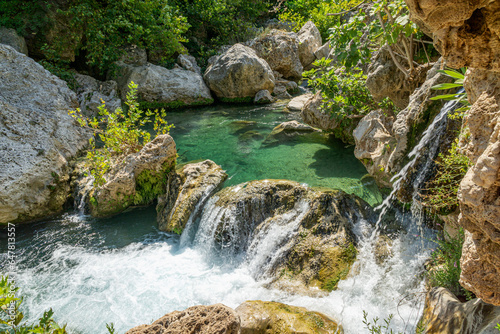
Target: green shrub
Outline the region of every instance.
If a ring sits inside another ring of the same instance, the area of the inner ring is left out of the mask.
[[[49,6],[50,6],[48,1],[33,0],[0,0],[0,27],[14,28],[20,35],[25,37],[33,33],[35,33],[46,27],[49,22],[46,12]]]
[[[70,16],[73,29],[76,33],[83,30],[84,35],[82,48],[86,53],[86,60],[88,65],[96,67],[102,72],[108,70],[115,61],[124,53],[123,46],[134,45],[140,48],[144,48],[152,52],[158,52],[165,58],[183,50],[181,42],[187,41],[181,35],[187,31],[189,26],[184,17],[180,15],[178,9],[170,4],[168,0],[147,0],[143,1],[129,0],[109,0],[105,1],[89,0],[76,0],[73,5],[63,13]],[[69,31],[65,39],[73,37]]]
[[[448,214],[456,210],[459,203],[457,194],[460,184],[471,164],[467,156],[460,153],[458,146],[458,137],[452,144],[451,148],[446,154],[440,153],[436,161],[436,174],[427,184],[421,196],[423,205],[432,209],[432,210],[441,214]]]
[[[429,283],[434,287],[445,287],[457,296],[464,297],[468,300],[472,299],[474,295],[462,287],[459,282],[461,270],[460,265],[460,260],[462,253],[462,247],[464,240],[464,231],[461,227],[454,238],[445,233],[448,238],[442,237],[434,241],[438,246],[431,256],[430,269],[427,274],[429,279]]]
[[[126,112],[119,107],[113,112],[109,112],[106,108],[104,102],[99,108],[99,117],[89,119],[82,114],[80,109],[70,111],[69,114],[77,120],[82,127],[88,128],[95,132],[103,144],[103,148],[97,148],[95,138],[89,139],[90,149],[87,153],[87,160],[89,169],[91,174],[94,178],[94,187],[102,186],[105,182],[104,175],[111,167],[113,160],[138,151],[147,143],[151,141],[151,136],[149,132],[144,130],[144,126],[149,123],[154,122],[154,130],[157,135],[167,133],[173,125],[168,125],[165,119],[166,113],[164,109],[152,111],[151,110],[143,111],[138,107],[137,96],[137,85],[131,81],[125,104],[128,106]],[[147,193],[151,193],[152,189],[146,189]],[[146,174],[143,178],[147,178]]]
[[[50,309],[44,313],[37,323],[30,324],[23,322],[24,314],[20,310],[23,301],[23,297],[18,297],[19,289],[11,279],[7,276],[1,274],[0,281],[0,327],[1,333],[8,334],[25,334],[29,333],[46,334],[66,334],[66,325],[60,327],[53,319],[54,312]]]
[[[304,24],[310,20],[315,23],[323,38],[326,40],[329,35],[328,30],[332,27],[341,23],[341,16],[329,16],[328,13],[338,13],[353,8],[363,0],[342,0],[338,1],[306,0],[289,0],[284,2],[278,10],[278,18],[282,21],[291,23],[295,32],[299,31]]]
[[[340,63],[348,68],[356,66],[359,62],[366,63],[370,60],[371,53],[383,46],[387,47],[393,61],[400,71],[404,73],[407,79],[411,79],[415,69],[415,60],[424,60],[429,63],[431,57],[435,52],[432,44],[426,44],[425,36],[418,26],[409,19],[409,12],[404,0],[391,1],[384,0],[373,3],[370,12],[366,13],[361,9],[347,22],[333,26],[330,30],[330,41],[335,57]]]
[[[345,142],[353,142],[352,135],[352,131],[360,119],[369,112],[376,109],[382,109],[388,113],[393,113],[395,108],[391,101],[387,98],[380,102],[375,101],[366,87],[366,76],[358,69],[352,69],[348,71],[331,66],[332,60],[328,59],[322,59],[317,61],[313,64],[318,68],[303,73],[304,78],[309,79],[309,85],[315,91],[321,90],[323,98],[322,108],[325,113],[329,113],[336,120],[338,124],[337,130],[334,131],[334,135]]]

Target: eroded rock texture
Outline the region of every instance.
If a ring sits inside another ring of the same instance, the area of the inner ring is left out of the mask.
[[[196,334],[200,333],[209,334],[239,334],[240,326],[240,319],[234,310],[222,304],[214,304],[216,305],[204,306],[200,305],[191,307],[183,311],[175,311],[167,314],[155,321],[150,325],[141,325],[128,330],[125,334]]]
[[[494,70],[500,70],[500,2],[487,0],[460,0],[456,1],[424,0],[406,0],[411,13],[411,18],[421,26],[425,32],[432,34],[436,48],[446,59],[450,67],[459,68],[464,66]]]
[[[458,222],[468,231],[461,261],[462,265],[461,284],[486,302],[500,306],[500,84],[500,1],[478,0],[466,1],[406,0],[413,19],[433,36],[437,48],[447,61],[447,65],[456,68],[469,65],[465,87],[470,101],[473,105],[465,120],[471,133],[467,140],[461,143],[473,164],[460,185],[459,195],[461,215]]]
[[[500,306],[500,73],[495,74],[485,70],[468,70],[466,87],[471,100],[475,102],[465,120],[469,127],[470,133],[469,142],[464,145],[465,152],[473,164],[462,181],[459,194],[461,215],[458,223],[471,233],[467,236],[462,259],[462,267],[461,284],[486,301]]]
[[[68,114],[68,110],[78,108],[77,96],[67,87],[65,82],[52,75],[36,62],[8,46],[0,44],[0,201],[0,223],[19,222],[42,218],[61,211],[70,191],[68,160],[87,144],[90,134],[83,130]]]

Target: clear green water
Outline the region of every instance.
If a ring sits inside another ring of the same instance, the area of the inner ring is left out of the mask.
[[[286,113],[283,103],[264,106],[244,105],[221,105],[178,112],[171,112],[167,115],[169,122],[176,126],[170,131],[177,145],[180,163],[203,159],[211,159],[225,169],[229,176],[224,186],[233,185],[252,180],[267,179],[287,179],[297,181],[315,187],[325,187],[342,190],[357,195],[373,205],[379,203],[382,197],[373,181],[369,179],[360,179],[368,173],[363,165],[353,155],[354,147],[347,147],[341,142],[324,133],[312,133],[283,138],[279,141],[270,141],[266,139],[274,127],[285,121],[300,120],[299,113]]]

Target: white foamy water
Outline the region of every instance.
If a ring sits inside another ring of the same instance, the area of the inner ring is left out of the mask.
[[[422,238],[406,232],[393,242],[393,256],[381,267],[375,263],[373,252],[373,226],[363,221],[355,225],[355,232],[361,241],[358,259],[352,271],[354,275],[339,283],[339,289],[323,299],[293,295],[265,288],[266,279],[256,280],[260,271],[259,266],[275,256],[283,243],[299,226],[295,223],[307,207],[307,203],[299,202],[293,211],[267,230],[262,230],[248,239],[250,246],[237,264],[222,256],[215,261],[207,247],[208,238],[204,239],[197,235],[200,240],[191,245],[179,246],[179,238],[156,232],[151,233],[123,247],[102,247],[75,246],[74,236],[83,229],[102,243],[120,234],[101,231],[92,233],[88,222],[75,220],[65,236],[59,228],[56,232],[48,227],[37,232],[31,250],[24,253],[24,257],[40,256],[41,262],[25,259],[25,267],[18,272],[18,282],[25,297],[25,305],[31,320],[38,318],[47,309],[52,307],[59,323],[67,323],[72,331],[80,333],[106,333],[105,324],[113,322],[119,334],[135,326],[152,321],[171,311],[184,309],[192,305],[222,303],[234,308],[246,300],[273,300],[304,307],[325,313],[340,322],[348,333],[369,333],[362,327],[363,311],[367,312],[370,319],[374,317],[384,318],[394,313],[393,327],[408,334],[420,315],[423,300],[420,295],[423,290],[420,275],[427,254],[422,247]],[[220,215],[221,209],[215,207],[210,200],[203,213],[208,217]],[[198,233],[204,233],[202,219]]]

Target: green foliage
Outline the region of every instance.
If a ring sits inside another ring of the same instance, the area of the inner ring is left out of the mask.
[[[475,296],[470,292],[466,290],[460,285],[459,280],[461,271],[460,266],[460,260],[462,253],[462,247],[464,240],[464,232],[463,228],[459,228],[456,236],[452,237],[445,232],[447,238],[441,237],[434,241],[438,246],[431,256],[431,267],[427,274],[431,285],[435,287],[445,287],[457,296],[464,296],[468,300],[472,299]]]
[[[345,142],[351,142],[354,140],[347,135],[344,130],[349,129],[348,133],[351,134],[350,128],[356,125],[358,120],[371,111],[380,108],[389,113],[394,113],[395,107],[388,98],[378,103],[374,100],[366,87],[366,76],[358,69],[351,69],[350,71],[332,66],[332,60],[328,59],[317,60],[314,65],[318,67],[302,74],[309,80],[309,85],[313,90],[322,92],[323,100],[322,107],[323,111],[331,114],[338,124],[337,130],[334,131],[334,135]]]
[[[500,333],[500,323],[497,323],[496,327],[495,328],[499,330]]]
[[[87,153],[87,160],[91,175],[95,178],[94,187],[102,186],[105,182],[104,175],[110,168],[113,160],[138,151],[147,143],[152,139],[150,133],[143,129],[146,124],[153,122],[156,135],[168,133],[172,125],[168,125],[165,119],[166,113],[164,109],[152,111],[151,110],[143,111],[138,107],[137,96],[137,85],[131,81],[125,104],[128,106],[126,112],[119,107],[113,112],[109,112],[106,108],[104,102],[99,108],[99,118],[97,117],[90,119],[84,116],[79,109],[70,111],[69,114],[77,120],[82,127],[90,128],[96,133],[103,144],[102,148],[97,149],[95,137],[89,140],[90,145],[90,149]]]
[[[106,324],[106,328],[109,334],[115,334],[116,332],[115,328],[114,327],[114,323],[109,323],[111,324]]]
[[[48,1],[32,0],[0,0],[0,27],[5,27],[15,29],[20,35],[25,36],[45,28],[49,21],[46,15],[46,12],[49,6]]]
[[[363,323],[366,329],[368,329],[371,334],[397,334],[391,329],[390,328],[390,324],[392,320],[393,316],[391,313],[388,317],[389,318],[383,319],[383,324],[379,324],[378,321],[381,320],[377,317],[372,319],[373,323],[371,321],[367,320],[368,315],[366,311],[363,310]],[[402,334],[404,333],[398,332],[398,334]]]
[[[51,309],[44,312],[43,316],[39,319],[38,323],[29,324],[23,321],[25,315],[20,310],[23,301],[23,297],[17,297],[19,288],[14,283],[8,276],[2,275],[0,279],[0,333],[5,334],[26,334],[30,333],[43,334],[66,334],[66,325],[60,327],[53,319],[54,312]]]
[[[196,56],[201,58],[202,65],[208,58],[216,53],[216,49],[223,45],[241,42],[253,37],[252,32],[256,31],[255,24],[258,18],[266,14],[268,5],[266,0],[202,0],[192,1],[182,0],[171,0],[179,8],[191,26],[187,34],[191,41],[187,45],[191,52]]]
[[[440,153],[436,161],[436,174],[434,178],[428,182],[422,196],[422,204],[441,214],[447,214],[453,212],[459,205],[457,196],[460,183],[464,177],[471,164],[467,156],[461,154],[458,145],[458,137],[453,143],[447,154]]]
[[[363,0],[341,0],[337,1],[307,0],[289,0],[283,2],[279,8],[277,8],[278,14],[278,18],[283,22],[292,22],[293,30],[298,32],[306,22],[310,20],[315,23],[321,34],[324,40],[328,37],[328,29],[335,25],[339,25],[341,21],[341,16],[329,16],[328,13],[339,13],[353,8],[359,4]]]
[[[147,0],[143,1],[127,0],[109,0],[105,1],[89,0],[76,0],[74,4],[63,13],[71,18],[72,30],[74,34],[83,33],[83,49],[86,53],[87,63],[91,66],[95,66],[102,72],[106,71],[124,53],[123,46],[134,45],[140,48],[144,48],[152,52],[160,52],[164,59],[184,49],[180,43],[186,41],[181,35],[186,32],[189,26],[184,17],[180,15],[178,9],[170,4],[168,0]],[[73,38],[77,36],[64,36],[65,39]]]
[[[452,94],[439,95],[431,98],[431,100],[457,101],[463,105],[463,107],[457,109],[448,116],[451,118],[462,118],[471,106],[467,99],[467,94],[464,90],[464,92]],[[445,83],[436,85],[430,88],[437,90],[447,90],[456,88],[463,89],[466,68],[462,68],[460,72],[452,69],[443,70],[437,71],[444,74],[456,80],[452,83]]]
[[[387,0],[381,0],[373,3],[370,13],[366,13],[361,9],[347,22],[333,26],[330,30],[330,41],[336,57],[340,63],[348,68],[355,66],[358,62],[365,63],[369,61],[372,51],[386,45],[394,62],[407,78],[411,78],[416,65],[414,60],[423,58],[422,54],[425,54],[425,59],[429,62],[429,53],[434,49],[426,50],[430,47],[424,44],[424,35],[415,23],[409,20],[409,12],[404,0],[391,1]],[[403,58],[404,62],[400,63]]]

